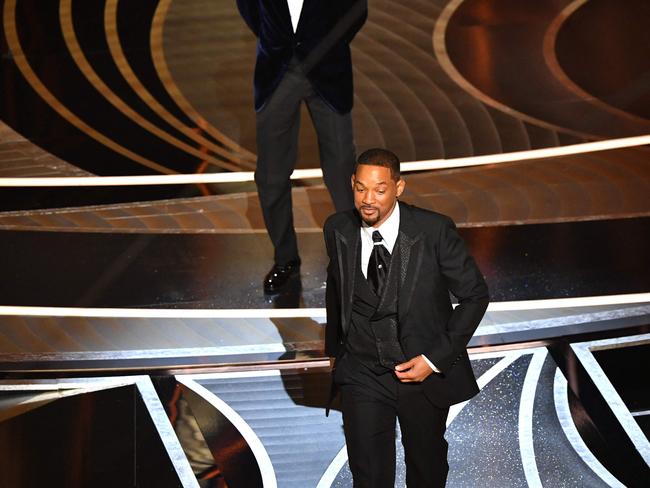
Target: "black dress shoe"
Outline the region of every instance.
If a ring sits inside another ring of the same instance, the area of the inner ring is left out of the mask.
[[[300,267],[300,261],[292,261],[284,265],[275,264],[265,277],[263,284],[265,292],[270,293],[278,291],[283,288],[293,275],[299,273]]]

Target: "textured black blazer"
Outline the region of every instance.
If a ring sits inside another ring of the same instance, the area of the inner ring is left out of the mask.
[[[242,18],[258,39],[257,56],[254,79],[255,109],[260,111],[283,77],[294,54],[301,61],[303,69],[314,88],[330,107],[340,113],[346,113],[351,110],[353,102],[352,69],[349,44],[367,18],[367,0],[304,0],[297,31],[294,35],[287,0],[236,0]]]
[[[432,374],[423,383],[425,393],[434,404],[443,408],[468,399],[479,392],[466,350],[467,345],[484,314],[489,300],[487,286],[474,260],[469,254],[452,221],[449,217],[400,202],[400,226],[398,235],[400,259],[400,289],[398,301],[399,336],[402,347],[408,359],[424,354],[442,373]],[[327,316],[325,352],[332,357],[338,357],[342,350],[350,323],[355,273],[361,272],[356,263],[357,250],[360,245],[360,219],[355,209],[330,216],[324,224],[324,234],[328,257],[326,300]],[[449,291],[458,299],[458,306],[453,309]]]

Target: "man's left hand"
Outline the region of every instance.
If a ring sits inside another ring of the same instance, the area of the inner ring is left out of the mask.
[[[421,355],[418,356],[404,363],[399,364],[395,366],[395,373],[398,379],[402,382],[423,382],[433,371]]]

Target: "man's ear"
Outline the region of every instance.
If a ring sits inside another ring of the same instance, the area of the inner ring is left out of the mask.
[[[352,174],[351,179],[351,184],[354,189],[355,181],[355,176],[356,175]]]
[[[400,178],[396,185],[396,197],[400,197],[403,192],[405,188],[406,183],[405,180],[404,180]]]

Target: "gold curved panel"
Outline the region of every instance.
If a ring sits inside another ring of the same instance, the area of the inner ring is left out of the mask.
[[[107,43],[115,64],[122,75],[135,92],[157,115],[191,139],[235,165],[227,168],[236,171],[244,168],[251,169],[255,167],[254,158],[244,158],[225,149],[199,134],[195,128],[188,127],[161,105],[142,83],[131,67],[124,54],[117,30],[117,14],[118,0],[108,0],[105,5],[104,16],[104,25]],[[202,127],[199,122],[198,127]]]
[[[61,20],[65,41],[77,65],[88,79],[107,100],[119,110],[139,125],[169,143],[184,150],[194,156],[225,169],[237,171],[239,167],[224,162],[208,155],[202,150],[191,146],[179,140],[163,130],[152,124],[132,109],[112,91],[106,85],[92,68],[83,54],[75,34],[72,22],[71,5],[71,0],[62,0],[60,6]]]
[[[579,9],[586,4],[588,0],[574,0],[561,11],[551,23],[545,34],[543,44],[543,55],[547,66],[556,79],[585,102],[591,104],[600,109],[608,112],[618,117],[624,117],[636,123],[647,123],[647,120],[608,104],[602,100],[590,94],[577,84],[569,77],[561,66],[557,58],[555,48],[558,34],[565,22]]]
[[[63,36],[67,47],[74,61],[86,78],[107,101],[123,114],[146,130],[168,143],[175,146],[193,156],[225,169],[236,171],[241,168],[222,161],[208,155],[203,151],[181,141],[147,120],[128,105],[114,92],[106,84],[94,70],[83,53],[74,29],[72,18],[72,0],[61,0],[59,12]]]
[[[444,8],[435,24],[433,35],[433,49],[442,69],[446,72],[451,79],[472,96],[484,103],[506,114],[520,119],[528,123],[547,129],[569,134],[579,138],[592,139],[597,138],[596,136],[556,125],[518,111],[492,98],[480,90],[466,79],[456,68],[450,58],[446,48],[445,39],[446,29],[453,14],[465,0],[451,0]]]
[[[220,131],[207,121],[192,105],[183,94],[175,82],[168,67],[164,54],[163,47],[163,32],[165,19],[172,0],[161,0],[157,8],[152,22],[151,39],[151,49],[154,65],[160,79],[171,97],[183,111],[203,129],[208,133],[241,156],[243,160],[256,161],[256,155],[241,146]],[[116,2],[119,0],[109,0],[109,2]]]
[[[12,53],[16,65],[29,84],[42,99],[65,120],[103,145],[137,163],[164,174],[176,174],[176,172],[162,165],[141,156],[119,144],[92,127],[72,112],[46,87],[33,70],[29,63],[21,46],[17,31],[15,14],[17,0],[5,0],[3,12],[3,20],[5,33],[8,46]]]

